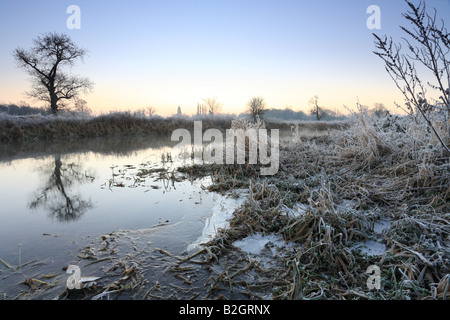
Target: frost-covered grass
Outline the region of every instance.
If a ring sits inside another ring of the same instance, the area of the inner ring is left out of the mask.
[[[86,137],[99,137],[115,135],[169,134],[178,128],[193,128],[194,119],[190,117],[148,117],[126,113],[111,113],[94,117],[90,116],[43,116],[39,115],[33,116],[13,116],[4,114],[0,114],[0,141],[5,142],[9,142],[23,140],[33,140],[40,139],[44,140]],[[215,128],[229,128],[231,124],[231,117],[208,117],[202,120],[204,128],[214,127]]]
[[[15,116],[0,112],[0,142],[11,142],[23,140],[44,140],[86,137],[101,137],[115,135],[169,134],[179,128],[194,129],[194,121],[202,121],[203,129],[215,128],[223,130],[231,128],[232,121],[238,119],[235,115],[205,115],[164,117],[156,116],[149,117],[141,114],[136,114],[129,112],[114,112],[98,116],[63,114],[56,116],[44,116],[40,114],[25,116]],[[338,128],[345,126],[345,122],[294,122],[290,123],[285,121],[266,121],[267,128],[277,128],[283,130],[291,130],[295,124],[303,130],[318,132]],[[240,122],[245,120],[240,118]]]
[[[281,143],[280,156],[280,171],[274,177],[260,177],[256,165],[196,166],[192,174],[209,172],[213,180],[210,190],[225,192],[240,188],[248,189],[249,196],[240,208],[235,211],[229,227],[221,230],[217,238],[210,242],[210,249],[219,265],[235,254],[235,244],[254,235],[280,234],[287,242],[298,244],[297,248],[282,258],[285,268],[273,270],[270,288],[273,298],[284,299],[448,299],[450,260],[450,163],[441,146],[423,122],[404,117],[373,118],[359,112],[352,117],[350,125],[331,134],[324,130],[321,135],[306,134],[294,126],[292,138]],[[381,268],[381,290],[371,290],[367,285],[367,268],[373,264]],[[231,286],[234,280],[225,277],[232,272],[226,269],[216,278],[215,289]],[[249,268],[253,258],[244,257],[248,262],[244,272],[258,272],[259,268]],[[377,226],[384,221],[388,221],[381,232]],[[251,288],[261,289],[256,282]]]

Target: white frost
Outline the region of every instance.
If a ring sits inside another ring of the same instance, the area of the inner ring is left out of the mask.
[[[309,206],[306,204],[301,203],[297,203],[292,209],[286,206],[283,207],[284,211],[288,217],[293,218],[298,217],[304,214],[307,210]]]

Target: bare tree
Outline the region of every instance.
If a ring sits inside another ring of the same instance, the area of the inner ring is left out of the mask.
[[[155,116],[157,113],[157,112],[156,108],[152,107],[153,106],[148,106],[146,110],[147,110],[147,116],[151,118]]]
[[[375,103],[373,108],[370,111],[370,113],[377,117],[381,117],[387,113],[387,109],[385,108],[384,104],[380,103]]]
[[[87,103],[88,102],[83,99],[77,98],[76,97],[74,106],[75,110],[76,111],[83,115],[88,115],[92,113],[92,110],[88,107]]]
[[[326,115],[324,114],[326,114],[324,109],[319,106],[318,101],[319,99],[317,95],[314,96],[314,97],[310,99],[309,103],[312,107],[310,111],[310,114],[315,116],[318,122],[319,121]]]
[[[86,55],[86,51],[78,47],[74,43],[67,35],[55,33],[47,33],[33,40],[34,46],[29,50],[18,48],[14,50],[13,55],[19,66],[27,71],[32,79],[32,91],[27,94],[31,97],[49,103],[52,113],[57,116],[58,109],[63,105],[63,100],[68,101],[74,99],[81,93],[88,93],[94,85],[86,78],[70,75],[67,71],[63,71],[64,67],[72,67],[76,61],[81,60]]]
[[[425,120],[428,126],[433,132],[446,152],[450,154],[450,150],[441,135],[432,123],[431,116],[440,106],[447,114],[447,139],[450,135],[450,127],[449,123],[450,115],[450,63],[448,56],[450,49],[450,35],[445,27],[443,20],[437,20],[437,13],[435,9],[433,15],[427,14],[425,2],[420,1],[417,6],[406,0],[410,10],[402,16],[413,26],[409,29],[399,26],[409,38],[403,38],[408,48],[407,54],[403,53],[401,44],[395,44],[391,38],[382,38],[374,34],[377,51],[373,52],[384,61],[386,70],[404,96],[408,113],[414,116],[421,115]],[[440,101],[440,103],[431,104],[427,96],[427,88],[440,97],[435,101]],[[429,74],[421,74],[420,78],[414,62],[417,62],[431,73]],[[428,77],[435,80],[425,82]]]
[[[202,99],[205,103],[205,105],[210,114],[217,114],[221,111],[223,104],[219,102],[217,98],[215,97],[209,97],[211,98]]]
[[[254,97],[250,99],[250,100],[247,104],[247,110],[253,118],[256,123],[258,117],[260,118],[262,117],[266,110],[266,104],[263,97]]]

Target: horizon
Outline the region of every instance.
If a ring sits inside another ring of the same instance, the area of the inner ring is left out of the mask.
[[[17,47],[29,49],[34,38],[43,33],[51,32],[66,33],[80,47],[87,49],[88,54],[83,63],[77,63],[71,72],[90,78],[94,83],[94,91],[82,97],[95,114],[119,111],[133,111],[151,106],[155,108],[158,115],[165,116],[175,115],[179,106],[184,114],[191,115],[196,113],[197,104],[210,97],[217,97],[222,106],[221,114],[239,114],[244,112],[246,104],[254,95],[265,98],[268,109],[282,109],[289,107],[293,110],[308,113],[310,99],[317,94],[321,107],[346,114],[345,106],[354,111],[357,102],[370,108],[381,102],[389,111],[396,112],[395,102],[403,105],[403,97],[385,70],[383,62],[373,53],[375,49],[373,34],[391,36],[398,42],[403,34],[399,25],[409,26],[401,16],[408,8],[405,1],[367,1],[345,0],[338,3],[330,0],[309,2],[303,1],[230,1],[214,2],[201,0],[183,1],[142,1],[109,3],[105,1],[20,1],[7,0],[0,3],[0,25],[3,31],[0,58],[0,103],[16,104],[22,101],[34,107],[44,106],[24,97],[24,92],[30,89],[29,77],[24,70],[17,68],[11,53]],[[450,15],[450,0],[430,0],[426,1],[428,10],[437,9],[438,19]],[[368,29],[367,22],[371,15],[366,10],[372,5],[379,5],[381,29]],[[80,7],[80,29],[68,29],[67,20],[72,16],[66,10],[71,4]]]

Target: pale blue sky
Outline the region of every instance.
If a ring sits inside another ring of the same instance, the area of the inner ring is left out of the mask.
[[[408,8],[403,0],[324,0],[320,1],[216,0],[107,1],[61,0],[1,0],[0,5],[0,102],[13,103],[25,99],[22,93],[30,88],[26,72],[17,68],[10,53],[17,47],[30,48],[33,38],[44,32],[65,32],[80,46],[89,50],[89,56],[72,71],[90,78],[95,84],[94,92],[84,97],[94,111],[118,110],[155,106],[160,114],[174,114],[178,105],[186,113],[195,113],[197,103],[203,98],[215,96],[223,103],[223,112],[241,112],[250,98],[256,95],[265,97],[269,107],[285,108],[288,104],[297,110],[307,110],[309,98],[317,94],[322,104],[329,108],[354,107],[358,98],[362,104],[372,105],[378,101],[392,107],[394,100],[402,103],[401,98],[379,59],[373,54],[374,44],[372,33],[366,26],[368,5],[378,5],[381,10],[381,30],[375,30],[377,34],[400,36],[399,24],[404,24],[401,14]],[[67,7],[73,4],[81,8],[81,30],[70,30],[66,27]],[[450,0],[427,0],[428,8],[437,7],[439,15],[450,25]]]

